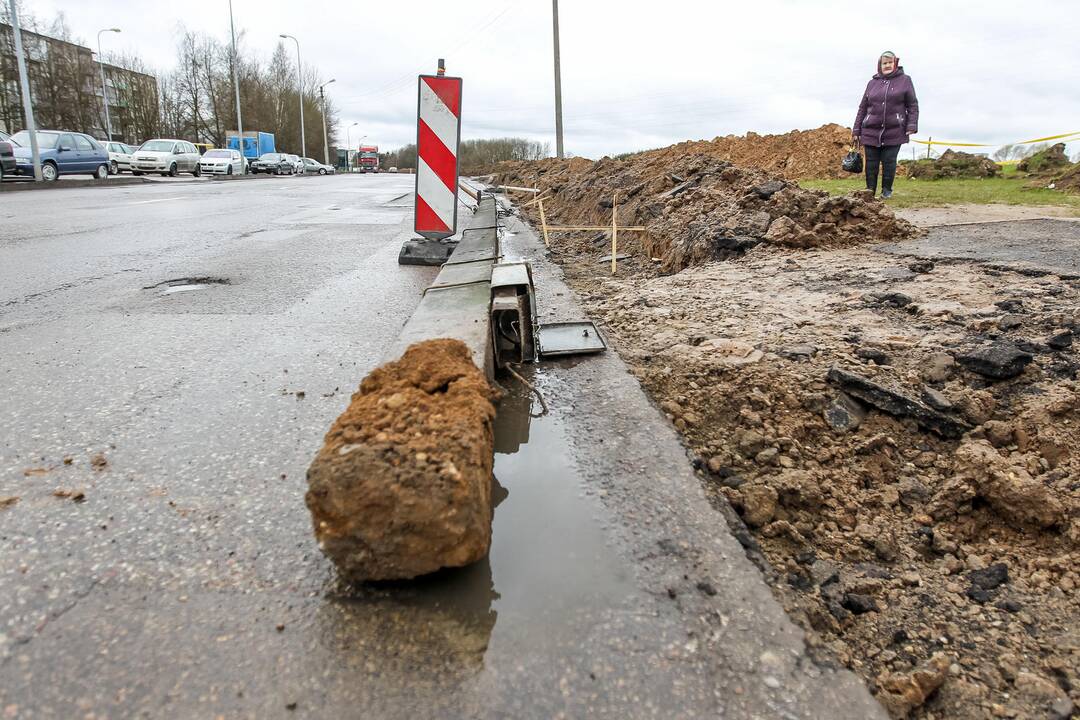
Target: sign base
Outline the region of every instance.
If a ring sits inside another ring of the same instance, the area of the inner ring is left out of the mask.
[[[457,241],[416,238],[403,243],[398,259],[399,265],[441,266],[448,261],[450,256],[458,244]]]

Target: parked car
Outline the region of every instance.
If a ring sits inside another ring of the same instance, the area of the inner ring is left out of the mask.
[[[193,143],[196,148],[201,155],[205,155],[207,151],[214,149],[214,145],[207,143]]]
[[[90,136],[81,133],[52,130],[41,130],[36,133],[39,149],[43,179],[48,182],[55,181],[60,175],[71,174],[90,174],[102,181],[108,177],[110,159],[107,151],[97,140]],[[24,130],[15,134],[11,139],[15,143],[16,175],[33,176],[32,152],[30,134]]]
[[[240,175],[244,173],[243,160],[239,151],[230,149],[210,149],[203,154],[200,163],[201,173],[215,175]]]
[[[305,170],[303,160],[298,156],[294,154],[286,154],[286,156],[292,164],[294,173],[302,174]]]
[[[399,169],[395,166],[391,166],[388,170],[389,173],[397,173]]]
[[[102,143],[109,154],[110,160],[109,170],[111,174],[115,175],[126,170],[130,172],[132,156],[134,149],[125,144],[117,142],[106,142],[102,141]]]
[[[304,166],[304,173],[309,173],[321,175],[331,174],[335,174],[335,167],[321,163],[320,163],[310,158],[301,158]]]
[[[263,173],[278,175],[283,174],[292,174],[296,171],[293,162],[289,159],[287,155],[280,153],[265,153],[250,164],[252,174]]]
[[[15,173],[16,163],[14,152],[15,145],[11,140],[11,136],[4,132],[0,131],[0,180]]]
[[[193,143],[175,139],[154,139],[146,142],[134,153],[131,167],[133,176],[154,172],[173,177],[182,172],[189,172],[197,178],[201,173],[199,161],[201,156]]]

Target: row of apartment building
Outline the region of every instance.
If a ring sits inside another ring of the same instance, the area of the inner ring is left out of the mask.
[[[103,140],[107,136],[100,70],[91,48],[22,29],[22,39],[37,127],[44,129],[59,129],[83,132]],[[104,63],[105,85],[114,140],[135,144],[157,134],[159,113],[157,80],[155,76]],[[13,133],[25,127],[25,123],[14,44],[13,28],[0,22],[0,130]]]

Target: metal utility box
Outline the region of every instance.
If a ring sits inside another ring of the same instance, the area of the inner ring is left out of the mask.
[[[496,367],[535,361],[536,356],[535,335],[536,318],[535,301],[531,268],[527,262],[497,263],[491,270],[491,333]]]

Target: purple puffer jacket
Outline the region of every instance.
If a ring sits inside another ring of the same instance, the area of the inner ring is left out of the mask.
[[[859,138],[862,145],[879,146],[901,145],[907,143],[911,134],[917,134],[919,110],[918,103],[912,81],[900,67],[887,77],[878,72],[868,83],[860,104],[853,128],[853,134]]]

